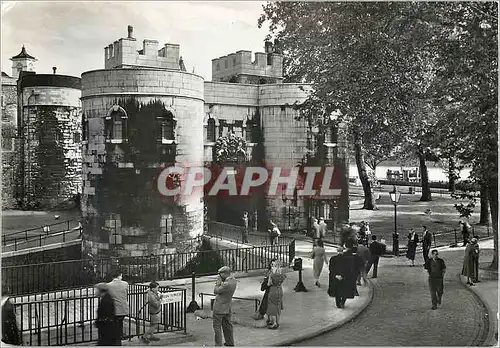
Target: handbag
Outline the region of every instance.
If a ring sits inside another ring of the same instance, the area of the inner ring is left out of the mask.
[[[267,277],[265,277],[261,285],[261,291],[265,291],[269,288],[268,283],[269,278]]]

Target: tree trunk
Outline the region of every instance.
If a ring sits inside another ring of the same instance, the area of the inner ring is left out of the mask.
[[[372,193],[371,186],[366,169],[366,166],[362,149],[362,144],[360,134],[356,132],[355,131],[354,135],[355,159],[361,183],[363,188],[365,201],[364,202],[363,209],[374,210],[373,198]]]
[[[449,188],[448,186],[449,192],[455,192],[456,186],[456,180],[457,178],[455,161],[453,157],[450,157],[449,160],[448,172],[449,184]]]
[[[489,215],[488,202],[489,200],[487,184],[481,183],[480,190],[480,219],[479,224],[482,225],[487,225],[489,221]]]
[[[425,154],[422,148],[419,147],[417,150],[417,154],[419,159],[419,163],[421,175],[421,179],[422,195],[420,199],[420,201],[432,201],[431,193],[429,184],[428,175],[428,171],[425,160]]]
[[[496,178],[493,178],[489,183],[487,192],[488,192],[490,210],[491,214],[491,219],[493,231],[494,250],[494,254],[492,262],[490,266],[493,269],[497,270],[498,268],[498,208],[498,183]]]

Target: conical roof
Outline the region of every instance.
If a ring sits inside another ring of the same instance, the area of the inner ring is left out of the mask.
[[[24,45],[23,44],[21,52],[17,55],[11,58],[11,59],[24,58],[35,59],[35,58],[27,53]]]

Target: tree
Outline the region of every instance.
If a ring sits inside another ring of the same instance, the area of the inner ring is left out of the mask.
[[[426,59],[415,59],[414,37],[420,35],[418,26],[414,24],[404,36],[399,31],[402,15],[408,11],[409,3],[326,3],[304,2],[277,2],[264,5],[264,13],[259,20],[259,26],[269,21],[270,39],[274,37],[285,57],[285,75],[287,81],[307,82],[312,84],[313,89],[308,99],[302,106],[303,113],[310,123],[329,116],[333,112],[338,110],[341,116],[339,120],[347,123],[354,148],[356,162],[365,197],[364,209],[373,209],[371,188],[366,169],[366,162],[379,161],[378,150],[385,152],[384,148],[374,150],[371,135],[376,134],[383,139],[394,139],[401,135],[408,124],[405,119],[409,105],[426,87],[427,80]]]
[[[457,149],[456,157],[472,167],[470,179],[479,185],[483,185],[483,191],[487,192],[493,229],[495,254],[491,266],[496,269],[498,265],[498,226],[498,120],[498,87],[497,83],[498,73],[498,4],[494,2],[461,2],[452,4],[442,3],[429,3],[421,13],[422,20],[430,24],[433,34],[427,49],[435,52],[437,72],[432,88],[434,105],[440,109],[442,121],[439,130],[446,133]]]

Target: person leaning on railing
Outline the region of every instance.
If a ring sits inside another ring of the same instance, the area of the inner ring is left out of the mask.
[[[123,323],[125,316],[129,315],[128,296],[128,290],[129,286],[128,283],[122,280],[122,273],[119,269],[111,273],[113,278],[111,282],[107,283],[109,288],[108,289],[109,293],[113,299],[115,306],[115,313],[118,324],[119,331],[122,336],[123,334]]]

